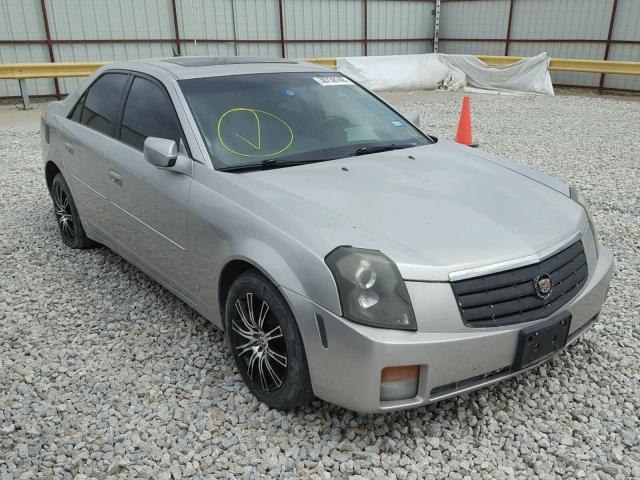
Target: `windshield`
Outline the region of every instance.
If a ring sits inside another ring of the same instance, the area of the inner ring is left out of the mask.
[[[220,169],[234,169],[249,165],[299,163],[327,160],[388,149],[416,146],[431,143],[427,137],[378,99],[342,75],[331,72],[256,74],[190,79],[179,82],[216,167]]]

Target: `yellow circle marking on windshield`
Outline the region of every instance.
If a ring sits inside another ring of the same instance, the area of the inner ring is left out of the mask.
[[[292,145],[294,137],[293,131],[289,125],[280,117],[272,113],[257,109],[245,108],[232,108],[223,113],[217,124],[217,132],[220,143],[228,151],[235,155],[249,157],[268,157],[277,155],[287,150]],[[251,147],[257,151],[262,150],[262,136],[260,115],[264,115],[273,118],[285,126],[289,133],[289,137],[286,144],[282,148],[277,151],[269,153],[241,153],[229,147],[223,140],[221,132],[221,128],[223,121],[226,117],[235,112],[249,112],[255,117],[257,129],[257,141],[255,143],[239,133],[234,133],[235,137],[239,138],[245,142]]]

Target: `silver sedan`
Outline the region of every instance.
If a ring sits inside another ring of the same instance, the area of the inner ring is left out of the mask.
[[[97,71],[64,101],[52,103],[42,115],[42,151],[45,175],[62,241],[69,247],[82,249],[104,244],[151,276],[226,333],[239,372],[256,398],[275,408],[290,408],[317,397],[360,412],[378,412],[420,406],[499,381],[546,361],[592,327],[604,303],[613,268],[612,253],[598,242],[592,222],[580,194],[563,183],[508,160],[422,133],[415,115],[401,115],[375,95],[334,70],[296,61],[234,58],[180,57],[112,64]]]

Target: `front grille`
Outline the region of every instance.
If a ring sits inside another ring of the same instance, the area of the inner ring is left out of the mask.
[[[485,327],[509,325],[541,319],[547,317],[568,303],[586,283],[588,272],[587,262],[582,242],[580,240],[560,252],[536,264],[478,277],[452,282],[453,291],[465,325],[472,327]],[[538,297],[534,283],[537,278],[549,274],[553,288],[547,298]]]

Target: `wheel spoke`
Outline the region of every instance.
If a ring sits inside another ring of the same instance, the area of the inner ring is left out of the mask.
[[[259,355],[257,349],[255,349],[252,353],[249,359],[249,361],[247,367],[247,373],[249,377],[253,379],[254,377],[254,370],[255,364],[258,359]]]
[[[263,300],[261,307],[259,316],[258,321],[258,326],[262,331],[264,323],[266,317],[269,310],[269,305]]]
[[[69,220],[67,216],[64,215],[59,218],[59,224],[62,234],[69,238],[73,238],[75,232],[71,222]]]
[[[256,323],[254,316],[253,299],[253,293],[249,292],[248,292],[246,296],[247,302],[247,306],[249,321],[254,329],[258,327]]]
[[[245,344],[237,346],[235,350],[238,350],[238,356],[242,356],[253,348],[257,348],[255,346],[256,341],[252,337],[252,339],[245,343]]]
[[[262,354],[258,360],[258,372],[262,386],[264,390],[268,390],[269,388],[264,370],[264,366],[266,362],[266,357]]]
[[[58,187],[55,189],[55,193],[56,201],[57,205],[62,209],[62,191],[60,187]]]
[[[242,305],[239,299],[235,301],[236,310],[238,311],[239,315],[244,327],[247,331],[254,332],[255,332],[255,328],[254,327],[248,320],[243,310]]]
[[[266,333],[266,339],[268,342],[275,339],[283,337],[282,331],[280,326],[278,326],[273,329],[270,332]]]
[[[273,349],[269,349],[268,348],[267,353],[271,358],[282,366],[287,368],[287,357],[279,353],[272,350]]]
[[[232,321],[232,330],[234,331],[241,336],[248,340],[253,340],[254,338],[254,333],[250,330],[245,330],[238,325],[235,321]]]
[[[282,384],[282,380],[277,374],[273,368],[270,361],[269,356],[265,357],[265,366],[267,371],[273,379],[276,386],[278,389]]]

